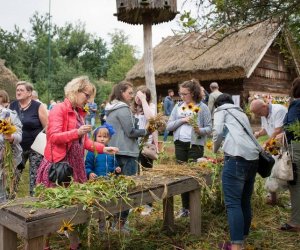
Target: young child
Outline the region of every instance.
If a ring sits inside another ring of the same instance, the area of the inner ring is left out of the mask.
[[[106,154],[100,154],[96,155],[92,152],[88,151],[85,162],[86,172],[88,180],[93,180],[100,176],[107,176],[108,173],[117,173],[117,174],[121,173],[121,169],[118,165],[115,156],[110,155]],[[108,144],[112,136],[115,132],[112,126],[106,123],[105,123],[94,130],[93,136],[94,140],[99,143],[106,145]],[[107,227],[105,218],[99,220],[99,232],[105,232]]]
[[[99,154],[95,155],[94,153],[89,151],[87,154],[85,162],[86,173],[89,180],[93,180],[99,176],[105,176],[109,173],[120,173],[121,169],[118,165],[115,156],[106,154]],[[95,130],[93,134],[94,140],[99,143],[106,145],[108,144],[111,138],[111,137],[115,132],[113,128],[110,124],[105,123],[97,128]]]

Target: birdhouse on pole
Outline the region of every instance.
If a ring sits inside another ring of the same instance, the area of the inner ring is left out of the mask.
[[[170,21],[178,14],[177,9],[177,0],[116,0],[117,6],[117,13],[113,15],[117,16],[118,20],[124,22],[135,25],[143,24],[144,38],[144,45],[145,79],[146,85],[151,91],[153,102],[157,103],[155,82],[153,62],[152,43],[152,25]]]

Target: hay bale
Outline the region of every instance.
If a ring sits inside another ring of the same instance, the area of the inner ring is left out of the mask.
[[[0,59],[0,89],[2,89],[8,92],[11,101],[14,100],[15,100],[16,84],[18,82],[18,78],[17,77],[12,71],[5,67],[5,60]]]

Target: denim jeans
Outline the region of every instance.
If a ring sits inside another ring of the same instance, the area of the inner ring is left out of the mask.
[[[129,176],[137,174],[138,166],[138,158],[136,157],[127,156],[123,155],[116,155],[116,158],[118,163],[122,170],[122,174],[125,175]]]
[[[118,163],[122,170],[121,174],[129,176],[137,174],[138,164],[138,158],[129,156],[121,155],[117,155],[116,158]],[[121,221],[125,222],[126,221],[129,214],[129,210],[126,210],[121,212],[121,215],[117,214],[118,218],[120,216]]]
[[[258,160],[247,160],[241,157],[235,156],[225,156],[224,165],[222,176],[222,185],[224,193],[225,204],[226,208],[230,232],[231,242],[235,244],[243,244],[244,237],[248,235],[252,217],[251,210],[251,198],[253,191],[256,173],[257,172]]]

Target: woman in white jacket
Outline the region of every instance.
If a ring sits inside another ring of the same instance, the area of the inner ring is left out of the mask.
[[[254,143],[255,137],[251,138],[253,133],[248,118],[242,109],[234,105],[233,101],[230,95],[226,94],[221,94],[216,100],[215,105],[213,134],[214,152],[217,152],[223,141],[224,161],[224,166],[222,176],[222,185],[230,232],[231,242],[231,250],[237,250],[242,249],[244,244],[244,239],[248,236],[251,223],[251,199],[258,165],[259,151],[258,146]],[[222,248],[226,249],[227,245]]]

